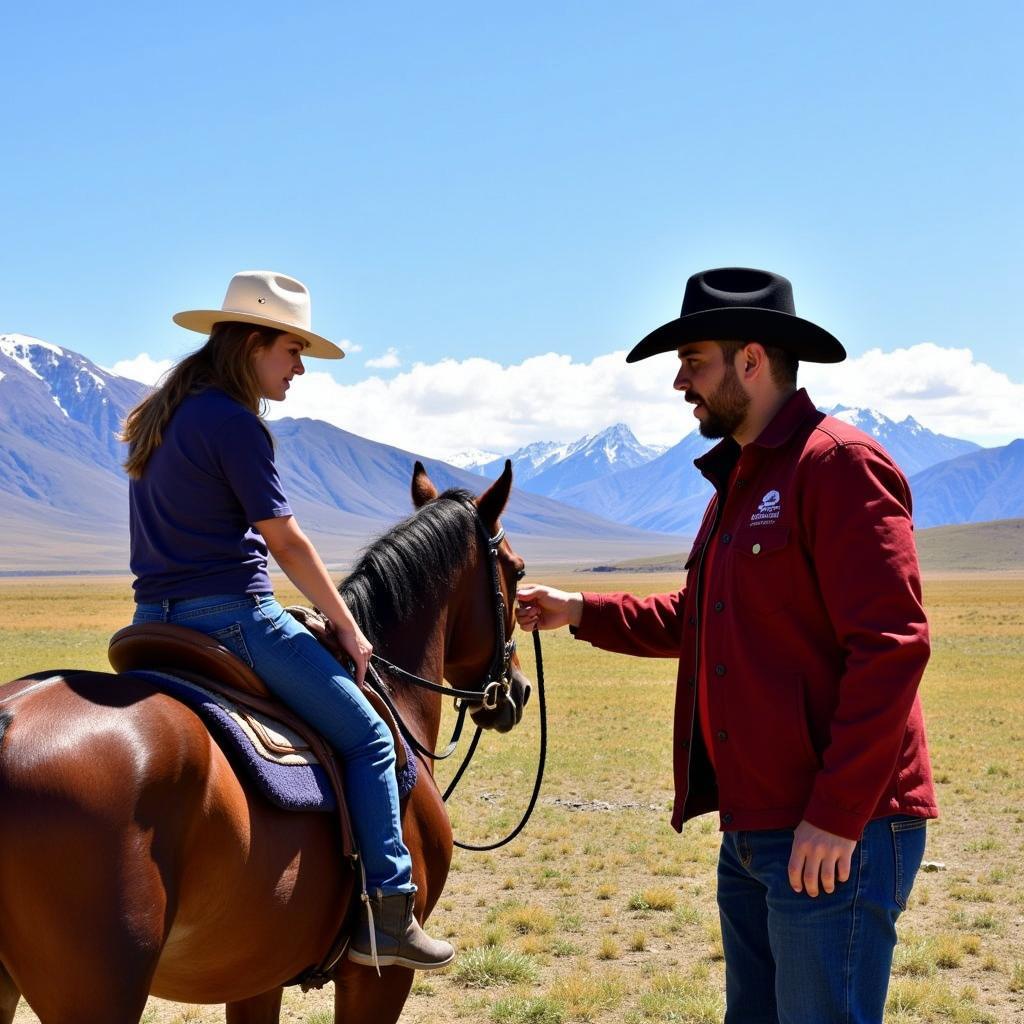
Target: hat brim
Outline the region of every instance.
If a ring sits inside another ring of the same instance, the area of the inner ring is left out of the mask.
[[[209,334],[217,323],[228,322],[238,322],[276,328],[303,338],[308,344],[302,355],[318,358],[331,359],[343,359],[345,354],[338,346],[324,338],[309,331],[276,319],[245,313],[220,309],[218,310],[193,310],[176,313],[172,318],[175,323],[187,329],[200,333]]]
[[[626,363],[633,363],[659,353],[676,350],[680,346],[689,342],[720,340],[754,341],[790,352],[802,361],[832,363],[843,361],[846,357],[845,348],[833,335],[809,321],[784,312],[756,307],[723,307],[693,313],[666,323],[649,334],[627,354]]]

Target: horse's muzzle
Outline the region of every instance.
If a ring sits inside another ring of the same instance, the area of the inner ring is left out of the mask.
[[[496,687],[487,695],[492,706],[482,705],[471,710],[470,716],[476,725],[503,733],[511,731],[521,720],[524,709],[529,700],[532,690],[532,684],[514,661],[510,666],[509,686],[507,692],[502,688]]]

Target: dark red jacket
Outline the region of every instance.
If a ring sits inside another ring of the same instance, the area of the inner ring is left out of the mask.
[[[938,814],[917,689],[930,652],[911,517],[911,498],[905,477],[880,445],[865,433],[817,411],[803,389],[793,395],[755,442],[741,448],[727,438],[695,463],[716,488],[686,564],[688,584],[679,592],[640,599],[628,594],[587,594],[577,637],[609,650],[636,655],[679,658],[673,747],[676,796],[671,824],[679,831],[689,818],[718,808],[723,830],[791,828],[802,819],[835,834],[858,840],[869,819],[897,813],[933,818]],[[716,769],[711,768],[695,712],[698,658],[706,665]],[[701,579],[702,555],[708,542],[717,544],[712,579]],[[700,629],[698,592],[705,587],[708,622]],[[725,495],[726,481],[738,460],[735,484]]]

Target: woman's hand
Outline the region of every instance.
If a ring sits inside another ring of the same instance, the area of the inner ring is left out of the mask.
[[[516,618],[519,625],[526,632],[555,629],[566,625],[579,626],[583,609],[583,598],[581,592],[571,593],[542,585],[527,584],[519,587],[517,594]]]
[[[350,615],[348,619],[340,622],[330,621],[330,629],[339,644],[352,661],[354,676],[357,685],[362,685],[373,650],[372,646]]]
[[[257,521],[254,526],[260,531],[279,566],[302,593],[330,621],[329,630],[336,641],[352,661],[354,678],[358,685],[362,685],[373,648],[355,621],[344,601],[336,589],[314,547],[299,527],[293,516]]]

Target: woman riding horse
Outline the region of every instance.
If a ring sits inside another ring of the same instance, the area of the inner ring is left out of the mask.
[[[247,662],[281,701],[324,734],[344,763],[345,794],[363,866],[367,919],[360,923],[347,954],[355,962],[430,970],[446,966],[455,958],[451,944],[427,936],[413,915],[412,859],[402,836],[393,737],[359,689],[373,649],[329,577],[315,549],[296,522],[275,468],[273,440],[259,417],[264,400],[284,401],[293,376],[304,373],[302,357],[342,358],[343,351],[310,330],[310,294],[298,280],[274,272],[248,271],[234,275],[221,310],[191,310],[174,315],[178,325],[210,335],[206,343],[170,370],[159,387],[129,414],[123,435],[129,447],[131,557],[136,605],[134,623],[170,622],[207,633]],[[353,663],[351,675],[275,600],[267,570],[268,550],[295,586],[327,616],[336,638]]]
[[[227,1024],[277,1024],[284,985],[332,980],[337,1024],[396,1024],[416,972],[395,964],[378,973],[349,959],[334,960],[347,927],[356,881],[335,815],[284,809],[246,784],[195,710],[159,690],[147,673],[66,668],[38,670],[0,688],[0,1024],[12,1024],[22,994],[44,1024],[140,1024],[149,994],[177,1002],[226,1004]],[[341,586],[348,607],[385,660],[377,664],[413,749],[436,750],[442,718],[442,682],[480,695],[470,716],[481,727],[507,733],[521,720],[531,685],[518,669],[510,638],[515,625],[511,612],[524,565],[505,536],[500,519],[510,497],[512,474],[508,461],[502,475],[477,496],[455,488],[440,494],[418,462],[410,484],[415,513],[371,543]],[[444,889],[454,848],[451,824],[428,756],[416,753],[415,785],[402,802],[402,835],[412,857],[417,919],[426,921]],[[498,700],[485,699],[498,678]]]

